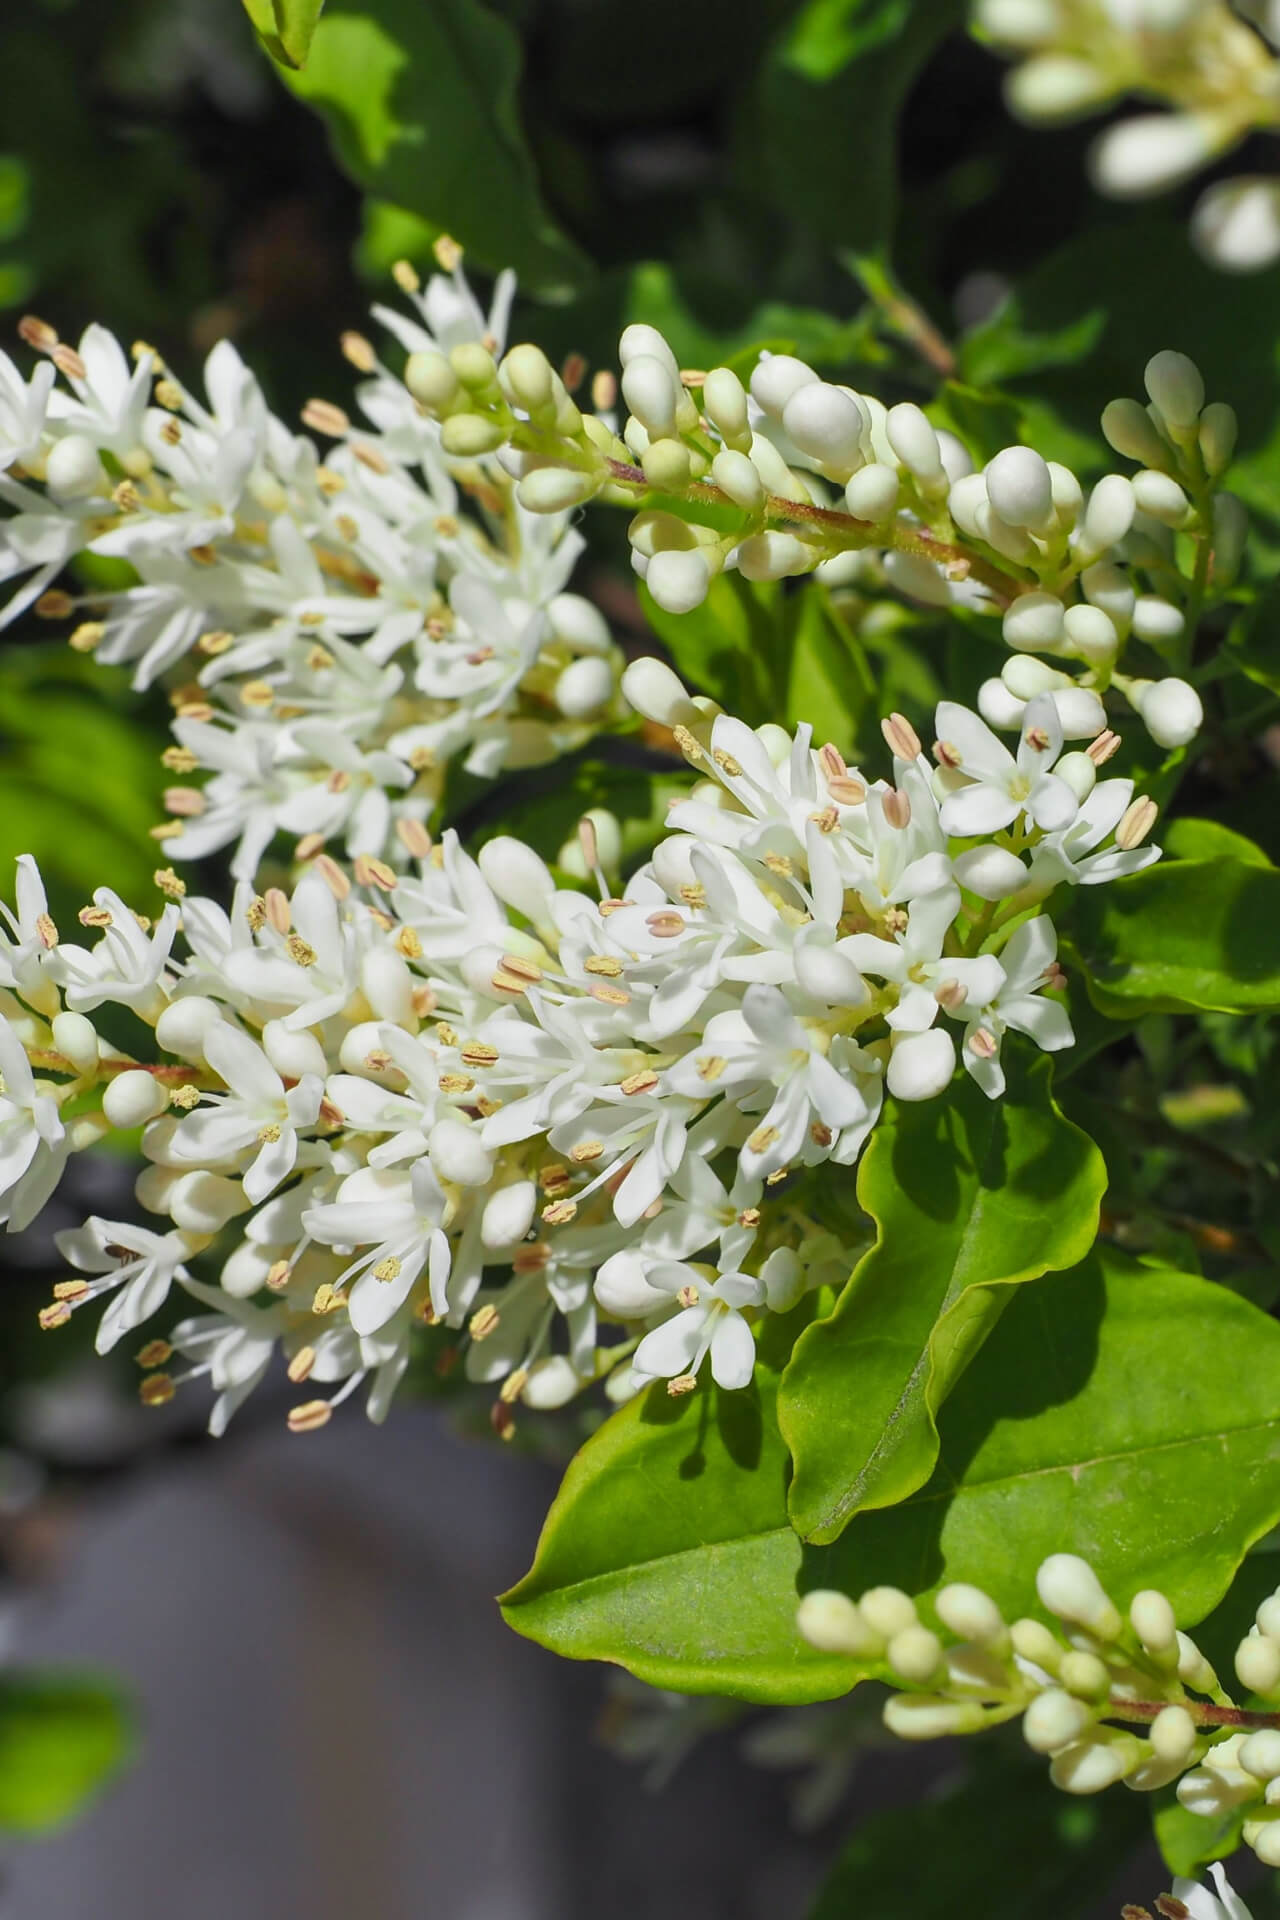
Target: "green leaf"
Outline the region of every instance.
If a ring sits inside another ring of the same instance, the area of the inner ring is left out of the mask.
[[[639,592],[646,619],[666,647],[678,671],[694,691],[711,695],[752,726],[780,716],[776,661],[779,648],[779,588],[775,585],[755,586],[736,572],[716,576],[702,605],[689,613],[673,614],[661,609],[642,585]]]
[[[830,1698],[848,1689],[848,1662],[818,1654],[799,1639],[794,1622],[802,1544],[787,1523],[785,1489],[788,1462],[774,1419],[775,1377],[758,1365],[752,1387],[732,1394],[711,1387],[673,1400],[661,1382],[613,1415],[573,1460],[547,1519],[531,1571],[501,1602],[506,1621],[517,1631],[564,1656],[618,1663],[648,1683],[694,1693],[719,1692],[765,1703]]]
[[[1271,867],[1273,863],[1265,851],[1244,835],[1216,821],[1181,815],[1170,824],[1162,839],[1165,858],[1179,861],[1234,860],[1250,866]]]
[[[941,1100],[889,1106],[858,1166],[858,1199],[879,1227],[876,1242],[859,1264],[831,1316],[804,1333],[782,1378],[778,1419],[796,1464],[789,1505],[793,1524],[806,1539],[830,1542],[860,1510],[893,1505],[925,1483],[938,1455],[936,1414],[1006,1307],[1011,1286],[1080,1261],[1093,1243],[1106,1176],[1101,1155],[1087,1136],[1061,1116],[1049,1096],[1050,1062],[1042,1057],[1026,1070],[1010,1059],[1006,1098],[990,1102],[966,1076]]]
[[[1237,1806],[1212,1817],[1191,1813],[1179,1803],[1172,1787],[1162,1791],[1152,1809],[1154,1833],[1166,1866],[1175,1875],[1199,1880],[1205,1866],[1213,1861],[1227,1858],[1239,1847],[1246,1809]]]
[[[957,0],[807,0],[773,43],[745,105],[741,134],[742,166],[757,191],[793,219],[807,220],[826,243],[873,255],[886,255],[897,207],[897,119],[909,87],[944,35],[963,24],[964,10]],[[849,190],[832,193],[823,183],[844,179]]]
[[[1280,693],[1280,578],[1273,581],[1236,624],[1230,637],[1231,651],[1248,677],[1273,693]]]
[[[783,602],[786,616],[782,656],[786,677],[782,717],[787,728],[806,721],[813,726],[815,744],[832,743],[852,759],[860,740],[866,743],[865,723],[877,708],[878,688],[859,640],[834,609],[824,587],[815,582]]]
[[[108,1687],[94,1680],[29,1673],[11,1673],[0,1679],[0,1829],[25,1834],[40,1833],[64,1823],[125,1763],[131,1744],[131,1733],[119,1699]]]
[[[246,11],[261,41],[273,58],[286,68],[297,69],[305,65],[324,0],[244,0]]]
[[[315,30],[306,69],[283,76],[292,90],[320,112],[330,127],[342,165],[364,189],[450,232],[490,270],[512,265],[532,288],[548,294],[562,293],[585,279],[588,264],[555,225],[545,206],[520,122],[517,99],[522,52],[512,29],[475,0],[331,0]]]
[[[1030,1915],[1054,1916],[1054,1920],[1085,1920],[1093,1915],[1110,1879],[1143,1837],[1147,1819],[1139,1796],[1110,1794],[1075,1803],[1051,1787],[1042,1765],[1003,1741],[970,1750],[971,1774],[943,1796],[872,1816],[860,1825],[822,1888],[808,1920],[957,1920],[966,1913],[987,1920],[1027,1920]],[[903,1870],[909,1858],[931,1863],[933,1870],[918,1874]]]
[[[653,1684],[769,1702],[815,1700],[847,1692],[867,1670],[807,1650],[794,1631],[796,1592],[825,1586],[858,1593],[877,1583],[897,1584],[926,1598],[948,1580],[971,1580],[989,1591],[1008,1616],[1039,1611],[1034,1572],[1051,1551],[1085,1554],[1120,1604],[1147,1585],[1167,1592],[1181,1620],[1191,1625],[1219,1602],[1246,1550],[1280,1519],[1280,1326],[1246,1301],[1204,1279],[1094,1255],[1077,1268],[1020,1289],[941,1413],[939,1461],[931,1481],[896,1507],[858,1514],[832,1547],[805,1546],[786,1521],[787,1456],[773,1417],[774,1377],[758,1365],[755,1386],[737,1395],[701,1390],[673,1401],[660,1385],[613,1416],[576,1456],[551,1511],[530,1574],[501,1603],[513,1628],[566,1657],[613,1661]],[[858,1373],[848,1376],[847,1405],[862,1392]]]
[[[1071,938],[1088,977],[1089,991],[1103,1011],[1198,1009],[1231,1012],[1280,1006],[1280,870],[1237,859],[1212,858],[1164,863],[1108,887],[1079,888],[1070,923]]]
[[[895,1508],[857,1516],[834,1547],[806,1558],[805,1586],[836,1585],[855,1593],[882,1581],[929,1594],[949,1580],[970,1580],[987,1590],[1007,1614],[1041,1613],[1033,1582],[1038,1564],[1053,1551],[1073,1551],[1089,1559],[1120,1606],[1142,1587],[1167,1593],[1181,1622],[1192,1625],[1219,1602],[1246,1552],[1280,1517],[1280,1483],[1273,1467],[1280,1441],[1280,1325],[1239,1296],[1199,1277],[1129,1262],[1111,1253],[1016,1292],[1005,1314],[942,1413],[939,1463],[929,1484]]]

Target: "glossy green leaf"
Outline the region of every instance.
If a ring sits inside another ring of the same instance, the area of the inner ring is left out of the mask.
[[[1010,1286],[1082,1260],[1093,1241],[1106,1180],[1102,1156],[1087,1136],[1061,1116],[1050,1098],[1048,1059],[1023,1069],[1010,1053],[1008,1091],[1004,1099],[990,1102],[966,1076],[943,1099],[889,1107],[858,1166],[858,1200],[878,1225],[877,1241],[859,1264],[830,1317],[804,1333],[782,1378],[779,1422],[796,1464],[789,1504],[793,1524],[806,1539],[830,1542],[860,1510],[893,1505],[925,1483],[938,1456],[937,1413],[1008,1303]]]
[[[869,254],[886,253],[896,213],[898,172],[896,138],[898,116],[909,87],[942,38],[963,24],[964,10],[957,0],[806,0],[776,38],[746,99],[741,134],[742,170],[754,189],[793,218],[804,217],[826,243]],[[824,183],[847,179],[849,191],[830,191]]]
[[[1040,1611],[1033,1581],[1038,1564],[1053,1551],[1069,1550],[1087,1557],[1121,1606],[1144,1586],[1166,1592],[1181,1622],[1191,1626],[1220,1601],[1244,1555],[1280,1518],[1280,1325],[1241,1297],[1200,1277],[1133,1263],[1109,1253],[1020,1290],[942,1413],[940,1459],[931,1481],[897,1507],[856,1517],[835,1546],[806,1559],[805,1585],[838,1585],[853,1593],[883,1581],[928,1594],[949,1580],[971,1580],[991,1593],[1008,1615]]]
[[[647,620],[669,652],[678,671],[693,691],[709,694],[751,725],[779,717],[778,664],[781,592],[776,585],[754,586],[737,573],[717,575],[702,605],[688,613],[670,614],[656,604],[643,586],[639,592]]]
[[[1280,1006],[1280,870],[1235,859],[1213,858],[1160,864],[1112,886],[1079,888],[1070,922],[1070,934],[1093,995],[1104,1012],[1114,1006],[1128,1014],[1137,1008],[1175,1011],[1187,1008],[1231,1012]]]
[[[584,279],[587,265],[554,224],[543,202],[537,176],[521,127],[517,102],[521,57],[519,42],[508,25],[475,0],[329,0],[316,28],[305,69],[284,76],[292,90],[325,116],[343,166],[364,189],[448,231],[488,269],[513,265],[534,290],[561,292]]]
[[[1053,1916],[1053,1920],[1092,1920],[1109,1881],[1144,1835],[1147,1823],[1140,1795],[1106,1794],[1075,1802],[1051,1787],[1042,1763],[1008,1740],[977,1745],[967,1754],[971,1771],[941,1797],[874,1815],[860,1825],[826,1881],[807,1920],[978,1920],[1028,1920],[1029,1916]],[[913,1858],[935,1868],[916,1875],[903,1868]]]
[[[118,1697],[107,1687],[94,1681],[62,1676],[15,1672],[0,1679],[0,1830],[26,1834],[42,1833],[68,1820],[125,1762],[131,1742],[130,1730]]]
[[[1165,858],[1182,861],[1234,860],[1250,866],[1269,867],[1273,864],[1266,852],[1244,835],[1216,821],[1187,816],[1178,816],[1161,835]]]
[[[244,0],[244,5],[256,32],[273,59],[291,69],[301,68],[306,62],[324,0]]]
[[[1178,1802],[1174,1788],[1162,1790],[1152,1810],[1153,1830],[1166,1866],[1173,1875],[1196,1879],[1202,1878],[1204,1867],[1214,1860],[1226,1859],[1240,1846],[1246,1809],[1236,1806],[1212,1817],[1191,1813]]]
[[[788,728],[805,721],[814,727],[814,744],[833,743],[852,760],[860,743],[869,744],[870,722],[879,716],[877,684],[858,639],[832,607],[823,587],[815,585],[784,602],[786,613],[782,663],[786,678],[782,717]]]
[[[505,1618],[517,1631],[567,1657],[615,1662],[649,1683],[695,1693],[720,1692],[767,1703],[829,1698],[848,1689],[848,1662],[817,1654],[801,1641],[793,1626],[803,1545],[787,1523],[785,1489],[788,1462],[774,1416],[775,1378],[759,1365],[753,1387],[731,1394],[709,1387],[673,1400],[661,1382],[613,1415],[576,1456],[547,1519],[532,1570],[501,1602]]]

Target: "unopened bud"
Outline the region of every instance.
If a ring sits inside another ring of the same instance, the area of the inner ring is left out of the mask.
[[[1041,1565],[1036,1576],[1037,1591],[1043,1607],[1060,1618],[1084,1627],[1104,1642],[1115,1640],[1122,1630],[1124,1622],[1088,1562],[1073,1554],[1060,1553],[1049,1556]]]
[[[821,1652],[845,1655],[855,1659],[876,1660],[884,1653],[885,1637],[869,1626],[857,1605],[845,1594],[832,1590],[816,1590],[802,1597],[797,1610],[797,1629],[805,1640]]]
[[[1094,1716],[1090,1709],[1082,1700],[1059,1688],[1050,1688],[1039,1694],[1031,1702],[1023,1718],[1022,1731],[1028,1745],[1036,1752],[1053,1753],[1077,1740],[1093,1722]]]
[[[888,1663],[897,1675],[907,1682],[924,1686],[936,1677],[942,1664],[943,1647],[937,1636],[923,1625],[915,1624],[895,1634],[889,1642],[886,1655]]]
[[[1252,1693],[1268,1697],[1280,1689],[1280,1642],[1265,1634],[1253,1632],[1242,1640],[1236,1650],[1234,1663],[1237,1676],[1242,1686]]]

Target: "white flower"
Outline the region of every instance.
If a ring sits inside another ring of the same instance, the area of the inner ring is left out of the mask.
[[[125,1335],[144,1323],[164,1304],[175,1279],[185,1284],[190,1278],[184,1263],[196,1249],[189,1237],[177,1232],[158,1234],[137,1225],[92,1216],[78,1228],[57,1233],[55,1237],[59,1252],[76,1271],[92,1276],[85,1293],[71,1302],[76,1307],[111,1291],[113,1296],[99,1324],[95,1342],[98,1353],[106,1353]]]
[[[205,1095],[212,1104],[189,1114],[177,1127],[169,1149],[174,1162],[210,1167],[239,1160],[248,1151],[254,1156],[242,1175],[246,1197],[255,1204],[266,1198],[294,1168],[298,1151],[298,1128],[309,1129],[316,1121],[324,1088],[317,1076],[305,1074],[286,1092],[284,1083],[257,1043],[227,1022],[213,1026],[204,1039],[204,1058],[230,1090],[226,1095]]]
[[[1250,1911],[1228,1882],[1221,1862],[1212,1862],[1208,1870],[1216,1889],[1216,1896],[1198,1883],[1180,1878],[1175,1879],[1173,1889],[1174,1897],[1183,1903],[1193,1920],[1251,1920]]]
[[[681,1310],[643,1338],[632,1359],[632,1374],[641,1387],[657,1377],[670,1379],[696,1374],[709,1351],[714,1382],[723,1388],[741,1388],[749,1383],[754,1369],[755,1341],[741,1308],[763,1303],[766,1291],[762,1280],[736,1271],[719,1271],[713,1280],[706,1269],[675,1262],[657,1264],[648,1270],[647,1279],[660,1304],[662,1295],[679,1303]]]
[[[1082,803],[1074,820],[1066,828],[1047,835],[1033,850],[1028,884],[1046,892],[1061,882],[1072,884],[1102,884],[1146,868],[1160,858],[1160,848],[1146,845],[1130,849],[1102,845],[1113,833],[1133,799],[1134,782],[1117,778],[1098,783]]]
[[[341,1284],[352,1281],[348,1308],[352,1327],[361,1335],[377,1333],[409,1297],[420,1274],[427,1269],[432,1310],[443,1318],[450,1311],[447,1290],[450,1268],[450,1247],[442,1226],[447,1202],[427,1159],[416,1161],[410,1172],[366,1170],[352,1174],[342,1185],[335,1202],[307,1209],[302,1224],[317,1241],[341,1249],[370,1248],[342,1272]]]
[[[128,1006],[143,1015],[158,1009],[162,1001],[161,984],[180,921],[175,905],[168,905],[153,926],[144,926],[111,888],[97,888],[92,899],[100,917],[91,923],[104,928],[101,940],[90,950],[64,943],[55,948],[50,970],[63,987],[68,1007],[86,1013],[107,1002]]]
[[[61,1004],[48,959],[57,942],[57,933],[49,914],[45,889],[33,856],[20,855],[16,864],[16,915],[0,901],[0,923],[6,923],[10,933],[0,924],[0,985],[20,994],[27,1004],[46,1015],[55,1014]]]
[[[1054,700],[1046,694],[1027,702],[1016,759],[978,716],[952,702],[939,702],[936,721],[944,765],[962,772],[972,783],[948,794],[941,807],[942,825],[947,834],[966,837],[988,834],[1009,826],[1024,812],[1042,830],[1065,830],[1075,818],[1078,803],[1070,787],[1050,771],[1063,745],[1062,727]]]
[[[264,1377],[286,1322],[287,1309],[280,1305],[263,1309],[189,1278],[183,1282],[185,1290],[215,1310],[183,1321],[173,1331],[171,1338],[174,1348],[195,1364],[175,1381],[208,1375],[217,1395],[208,1424],[210,1434],[221,1436],[234,1413]]]
[[[21,1041],[6,1019],[0,1014],[0,1221],[12,1231],[21,1231],[36,1217],[53,1191],[60,1176],[67,1151],[66,1135],[54,1098],[39,1091]]]
[[[1062,977],[1056,973],[1057,936],[1051,920],[1041,914],[1019,926],[1001,952],[999,967],[1002,981],[987,1003],[964,1009],[966,1024],[962,1052],[965,1067],[990,1099],[1002,1094],[1006,1082],[998,1053],[1005,1030],[1011,1029],[1027,1034],[1043,1051],[1057,1051],[1074,1044],[1074,1035],[1066,1009],[1058,1002],[1043,998],[1040,990]]]

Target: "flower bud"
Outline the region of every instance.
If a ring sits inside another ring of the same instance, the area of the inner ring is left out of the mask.
[[[105,490],[106,482],[97,447],[87,436],[72,433],[56,441],[50,449],[46,459],[45,477],[48,490],[58,498],[68,500],[85,498]]]
[[[540,348],[531,344],[520,344],[509,351],[499,367],[499,380],[505,394],[512,404],[532,414],[548,409],[555,403],[555,377],[550,362]]]
[[[493,1155],[483,1146],[479,1128],[459,1117],[447,1116],[435,1122],[429,1133],[428,1147],[433,1169],[441,1180],[468,1187],[481,1187],[487,1184],[493,1173]]]
[[[1003,616],[1002,631],[1006,644],[1019,651],[1033,652],[1056,651],[1060,646],[1064,632],[1064,607],[1059,597],[1043,590],[1018,594]]]
[[[168,1103],[167,1089],[151,1074],[140,1069],[123,1072],[109,1082],[103,1093],[102,1111],[113,1129],[128,1130],[141,1126],[164,1111]]]
[[[547,922],[556,884],[546,865],[532,849],[513,836],[499,835],[482,846],[477,857],[482,876],[497,898],[536,925]]]
[[[1107,1667],[1096,1655],[1086,1651],[1073,1649],[1065,1653],[1060,1664],[1058,1676],[1063,1687],[1072,1694],[1086,1700],[1102,1701],[1107,1698],[1109,1691],[1109,1675]]]
[[[883,555],[884,572],[891,585],[910,598],[927,605],[950,606],[952,597],[949,583],[937,565],[922,555],[890,550]]]
[[[1056,776],[1066,782],[1080,804],[1092,793],[1097,780],[1097,770],[1095,764],[1086,752],[1075,751],[1065,754],[1056,762],[1053,770]]]
[[[492,421],[479,414],[462,412],[451,415],[443,422],[440,431],[442,447],[447,454],[459,459],[472,459],[494,452],[507,440],[507,429],[496,421]],[[551,469],[538,471],[558,471]]]
[[[938,1636],[922,1624],[915,1624],[894,1635],[887,1646],[886,1659],[896,1675],[910,1684],[926,1685],[938,1674],[943,1662],[943,1649]]]
[[[1212,1693],[1218,1684],[1213,1667],[1190,1636],[1179,1630],[1177,1634],[1178,1656],[1177,1675],[1184,1685],[1198,1692]]]
[[[903,1740],[924,1740],[978,1731],[986,1724],[985,1710],[977,1703],[952,1701],[943,1697],[918,1694],[894,1694],[884,1702],[883,1721],[888,1730]]]
[[[415,981],[403,956],[391,947],[370,948],[362,957],[360,964],[360,985],[374,1016],[411,1030],[416,1026],[412,998]]]
[[[1083,603],[1067,608],[1063,617],[1065,639],[1061,650],[1095,667],[1109,665],[1115,658],[1119,644],[1119,638],[1114,625],[1107,613],[1093,604]]]
[[[791,534],[771,530],[753,536],[742,542],[738,549],[738,567],[744,578],[754,581],[772,580],[809,570],[817,556],[813,549]]]
[[[989,843],[968,849],[957,856],[952,863],[954,876],[959,885],[983,900],[998,901],[1011,897],[1027,883],[1028,872],[1023,862],[1007,849]]]
[[[1126,635],[1131,624],[1136,597],[1135,590],[1129,576],[1124,569],[1111,562],[1096,562],[1083,571],[1080,577],[1080,584],[1089,603],[1107,614],[1119,634]]]
[[[983,509],[989,506],[984,475],[977,473],[971,473],[960,478],[951,485],[948,495],[948,506],[952,519],[960,530],[973,538],[983,538],[981,516]]]
[[[1053,39],[1059,30],[1060,16],[1054,0],[978,0],[974,13],[974,22],[984,35],[1000,45],[1028,50]]]
[[[1197,1740],[1197,1730],[1193,1718],[1184,1706],[1174,1703],[1163,1709],[1152,1723],[1149,1736],[1157,1758],[1170,1764],[1185,1765],[1194,1753]]]
[[[1271,265],[1280,255],[1280,194],[1273,178],[1243,176],[1213,184],[1200,198],[1191,217],[1191,237],[1198,251],[1213,265],[1228,272],[1249,273]]]
[[[1177,1642],[1176,1618],[1171,1603],[1162,1592],[1152,1589],[1138,1591],[1130,1605],[1129,1614],[1131,1624],[1144,1648],[1151,1652],[1165,1653],[1176,1650]]]
[[[711,568],[704,554],[698,550],[666,550],[655,553],[648,563],[644,578],[649,591],[657,605],[668,613],[683,614],[694,610],[705,600],[711,579]]]
[[[203,1060],[204,1039],[210,1028],[223,1020],[222,1009],[213,1001],[203,996],[193,995],[171,1001],[160,1014],[155,1025],[156,1041],[163,1050],[180,1058],[196,1061]]]
[[[913,403],[902,401],[888,410],[886,431],[891,446],[899,461],[918,477],[926,481],[945,479],[937,433],[921,409]]]
[[[1118,198],[1138,197],[1161,192],[1180,184],[1198,170],[1222,142],[1218,124],[1207,115],[1159,112],[1132,116],[1113,125],[1095,141],[1089,157],[1091,177],[1099,191]]]
[[[688,486],[693,476],[692,458],[689,450],[679,439],[653,438],[642,454],[640,464],[650,486],[659,492],[680,493]]]
[[[1267,1597],[1256,1610],[1255,1618],[1260,1631],[1280,1640],[1280,1591]]]
[[[1199,695],[1189,683],[1175,676],[1156,682],[1149,681],[1134,683],[1130,696],[1150,734],[1157,744],[1167,749],[1173,749],[1186,745],[1196,736],[1203,722],[1203,708]]]
[[[861,973],[848,956],[837,949],[804,942],[794,948],[794,966],[797,983],[805,993],[830,1006],[856,1006],[865,1003],[869,997],[867,985]]]
[[[891,467],[875,462],[865,466],[851,477],[845,486],[845,500],[848,511],[855,518],[878,524],[888,518],[896,508],[900,487],[898,473]]]
[[[1190,503],[1184,491],[1172,477],[1161,472],[1146,469],[1133,476],[1132,483],[1138,510],[1175,529],[1183,525],[1190,511]]]
[[[671,437],[676,434],[676,415],[680,394],[679,380],[660,359],[647,355],[640,355],[631,359],[624,367],[621,380],[621,392],[628,409],[642,424],[653,439]]]
[[[1136,506],[1132,485],[1123,475],[1111,474],[1099,481],[1090,495],[1081,530],[1083,546],[1087,552],[1099,553],[1122,540],[1131,527]]]
[[[943,468],[949,482],[953,484],[974,473],[974,462],[966,445],[954,434],[945,429],[936,429]]]
[[[344,1071],[386,1086],[403,1084],[399,1071],[388,1059],[386,1066],[369,1066],[369,1056],[378,1056],[382,1047],[381,1023],[374,1019],[358,1023],[344,1034],[339,1047],[338,1056],[339,1064]]]
[[[963,1640],[999,1650],[1009,1642],[1008,1630],[999,1608],[991,1597],[974,1585],[959,1582],[948,1584],[939,1590],[934,1603],[936,1613],[948,1630]]]
[[[555,513],[567,511],[591,498],[598,489],[599,482],[597,476],[567,467],[548,466],[535,468],[520,479],[516,491],[521,505],[533,513]],[[447,429],[454,423],[450,421],[445,423]]]
[[[230,1219],[247,1210],[251,1203],[246,1199],[239,1181],[205,1171],[197,1171],[185,1175],[174,1184],[167,1198],[167,1209],[176,1227],[186,1231],[209,1234],[217,1233]]]
[[[1128,398],[1119,398],[1108,403],[1102,412],[1101,423],[1103,435],[1114,450],[1151,468],[1163,467],[1170,460],[1170,451],[1147,411],[1138,401]]]
[[[404,382],[411,395],[432,413],[441,414],[454,403],[460,391],[460,382],[445,356],[433,350],[411,353],[405,365]]]
[[[1098,694],[1091,689],[1077,686],[1052,690],[1052,698],[1065,739],[1094,739],[1106,727],[1106,711]]]
[[[1200,417],[1198,440],[1200,452],[1209,476],[1216,479],[1229,465],[1235,450],[1238,428],[1238,420],[1234,409],[1225,402],[1213,402],[1205,406]]]
[[[1040,528],[1052,518],[1053,502],[1052,481],[1048,466],[1041,456],[1029,447],[1011,446],[998,453],[986,466],[984,475],[988,497],[992,506],[1003,521],[1017,528]]]
[[[712,464],[711,479],[731,500],[745,511],[755,514],[763,505],[766,497],[764,485],[754,464],[748,455],[742,452],[724,449],[715,458]]]
[[[870,1628],[888,1640],[918,1623],[918,1617],[914,1603],[904,1591],[890,1586],[880,1586],[868,1590],[860,1598],[858,1604],[861,1615]]]
[[[955,1069],[955,1047],[950,1035],[940,1027],[925,1032],[910,1034],[895,1039],[886,1074],[887,1089],[895,1098],[905,1101],[918,1101],[933,1098],[947,1088]]]
[[[1196,425],[1205,399],[1203,378],[1194,362],[1187,355],[1171,350],[1164,350],[1155,354],[1148,362],[1144,372],[1144,383],[1151,400],[1166,423],[1172,428],[1188,429]]]
[[[1142,1744],[1135,1736],[1112,1729],[1102,1730],[1094,1737],[1067,1748],[1055,1755],[1050,1768],[1050,1776],[1055,1786],[1064,1791],[1079,1795],[1094,1794],[1126,1777],[1145,1758]]]
[[[837,387],[818,381],[799,387],[784,406],[782,424],[785,431],[797,448],[833,473],[845,475],[862,463],[861,441],[870,421],[857,400]]]
[[[1019,1657],[1050,1675],[1056,1675],[1065,1651],[1056,1637],[1042,1622],[1025,1617],[1011,1623],[1010,1636],[1015,1652]]]
[[[523,1403],[536,1410],[555,1410],[565,1405],[584,1386],[567,1355],[545,1355],[532,1364],[520,1395]]]
[[[746,392],[737,374],[727,367],[718,367],[707,372],[702,391],[703,411],[728,448],[743,452],[749,447],[750,429]]]
[[[802,1597],[797,1610],[796,1624],[801,1637],[819,1651],[866,1660],[878,1659],[883,1654],[885,1643],[883,1635],[868,1626],[858,1606],[846,1594],[832,1590],[815,1590]]]
[[[1274,1817],[1268,1820],[1255,1822],[1246,1822],[1243,1837],[1264,1865],[1280,1868],[1280,1820]]]
[[[1060,524],[1073,526],[1083,504],[1083,490],[1075,474],[1058,462],[1050,461],[1048,467],[1050,478],[1054,514]]]
[[[598,656],[587,656],[575,660],[561,672],[555,684],[554,697],[559,711],[569,718],[584,718],[599,711],[611,699],[614,689],[614,671],[609,661]]]
[[[323,1079],[329,1070],[325,1051],[312,1031],[289,1029],[282,1019],[268,1021],[262,1030],[262,1046],[269,1062],[282,1077],[296,1079],[311,1074]]]
[[[278,1256],[278,1249],[258,1245],[245,1239],[236,1247],[223,1266],[219,1278],[222,1289],[235,1298],[249,1298],[263,1288]]]
[[[1043,1606],[1061,1619],[1084,1627],[1103,1642],[1115,1640],[1123,1628],[1122,1619],[1088,1562],[1073,1554],[1059,1553],[1050,1556],[1041,1564],[1036,1577],[1037,1592]]]
[[[481,1219],[480,1236],[482,1245],[488,1250],[509,1248],[522,1241],[532,1225],[537,1203],[537,1188],[532,1180],[516,1180],[494,1190],[485,1198]]]
[[[1266,1782],[1280,1775],[1280,1730],[1268,1728],[1254,1733],[1244,1740],[1239,1752],[1239,1764],[1243,1770]]]
[[[608,652],[612,644],[609,627],[599,609],[581,594],[566,592],[555,595],[547,607],[550,628],[553,635],[582,654],[599,654]]]
[[[819,376],[804,362],[788,354],[762,355],[749,379],[751,396],[766,414],[780,422],[787,403],[801,387],[818,382]]]
[[[81,1013],[63,1012],[56,1015],[51,1024],[51,1036],[56,1049],[78,1073],[89,1073],[97,1067],[99,1056],[98,1035],[91,1021]]]
[[[1093,1723],[1094,1715],[1084,1702],[1060,1688],[1050,1688],[1034,1697],[1023,1716],[1022,1727],[1024,1738],[1033,1751],[1050,1754],[1075,1742]]]
[[[990,726],[998,730],[1009,730],[1020,727],[1026,702],[1014,694],[1001,678],[991,678],[982,683],[978,690],[977,704],[980,715]]]
[[[1260,1633],[1251,1633],[1242,1640],[1236,1650],[1234,1665],[1237,1676],[1242,1686],[1251,1693],[1268,1696],[1280,1689],[1280,1642],[1268,1635]]]
[[[1108,97],[1114,90],[1113,84],[1102,70],[1084,59],[1056,53],[1045,53],[1027,61],[1008,75],[1005,86],[1006,96],[1011,111],[1016,117],[1030,121],[1065,119],[1080,113]]]
[[[630,663],[624,671],[621,683],[623,695],[633,709],[648,719],[669,727],[694,725],[704,717],[672,669],[656,658],[645,656]]]

